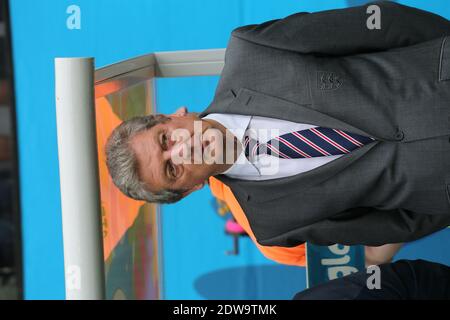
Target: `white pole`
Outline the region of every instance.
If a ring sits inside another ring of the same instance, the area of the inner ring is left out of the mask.
[[[105,294],[103,251],[99,184],[94,101],[94,58],[55,58],[55,88],[59,163],[64,252],[66,299],[105,299]]]

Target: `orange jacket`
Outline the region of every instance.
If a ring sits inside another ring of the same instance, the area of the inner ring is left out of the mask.
[[[217,198],[225,202],[236,220],[247,233],[264,256],[279,263],[290,265],[305,266],[306,259],[305,256],[305,248],[304,244],[294,247],[263,246],[258,243],[251,229],[248,221],[241,207],[232,192],[231,189],[216,178],[211,177],[209,180],[209,184],[212,194]]]

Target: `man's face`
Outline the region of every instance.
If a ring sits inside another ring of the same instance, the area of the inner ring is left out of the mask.
[[[147,183],[151,192],[156,193],[162,190],[186,190],[185,195],[202,187],[209,177],[216,174],[224,166],[219,164],[206,164],[202,156],[203,150],[211,144],[211,136],[204,132],[221,132],[209,122],[202,120],[194,113],[187,113],[186,108],[181,108],[174,114],[168,116],[168,120],[138,134],[132,138],[131,145],[136,155],[139,166],[140,177]],[[223,152],[224,145],[218,152]]]

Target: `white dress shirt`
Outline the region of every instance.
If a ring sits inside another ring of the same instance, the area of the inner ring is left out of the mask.
[[[223,174],[233,178],[247,180],[266,180],[280,178],[294,175],[311,170],[336,159],[343,155],[339,155],[294,159],[285,159],[265,154],[258,155],[251,163],[246,157],[242,146],[244,138],[245,131],[250,130],[253,132],[252,137],[257,139],[262,142],[266,142],[277,136],[296,131],[317,127],[316,125],[305,124],[265,117],[214,113],[206,116],[202,119],[210,119],[218,122],[235,135],[237,139],[241,144],[241,151],[235,163],[227,170]]]

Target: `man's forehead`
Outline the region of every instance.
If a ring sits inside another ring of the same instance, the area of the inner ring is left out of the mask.
[[[154,130],[156,126],[138,133],[132,137],[130,141],[133,149],[134,150],[136,154],[142,155],[142,153],[148,151],[149,145],[150,144],[151,145],[152,144],[154,140],[154,136],[156,131]]]
[[[145,182],[150,183],[153,187],[157,182],[157,178],[155,175],[156,170],[158,169],[154,166],[158,166],[158,158],[159,158],[156,154],[158,149],[158,145],[156,144],[155,135],[158,131],[157,125],[153,127],[137,134],[131,139],[131,145],[136,157],[138,168],[139,175],[141,179]]]

